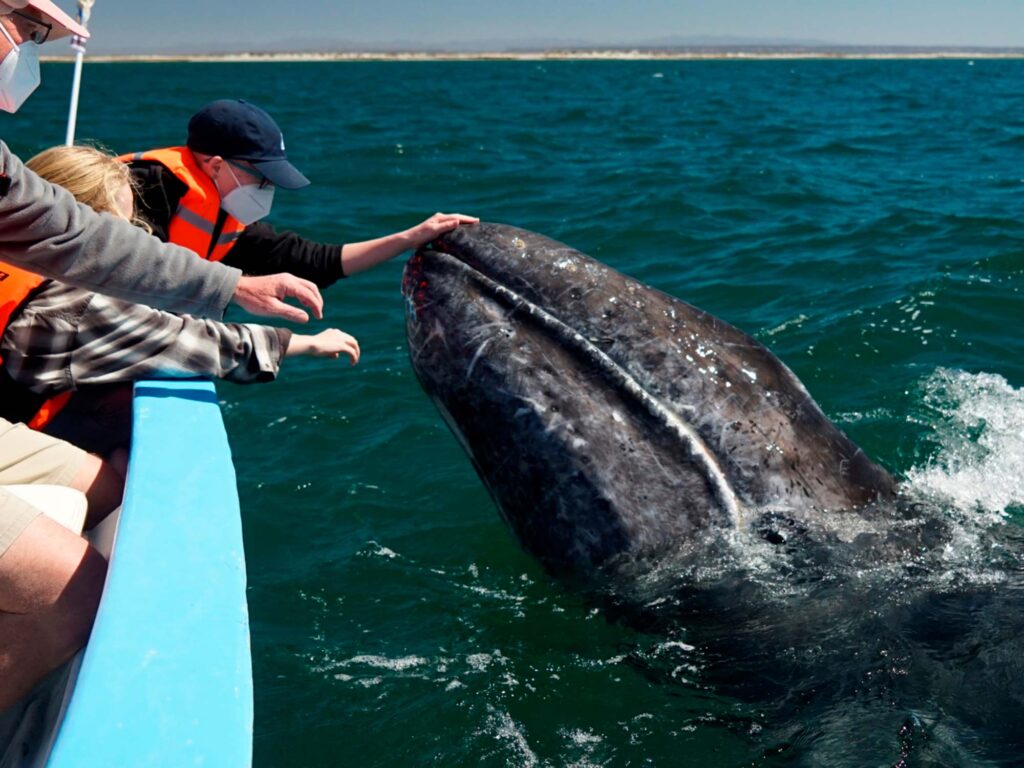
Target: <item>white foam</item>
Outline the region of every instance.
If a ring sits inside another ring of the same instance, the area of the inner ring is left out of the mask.
[[[395,559],[399,557],[398,553],[391,549],[375,541],[372,540],[367,542],[366,548],[358,553],[360,556],[369,557],[381,557],[389,559]]]
[[[488,718],[486,734],[505,744],[511,754],[506,756],[505,765],[524,768],[532,768],[540,763],[537,756],[530,747],[523,729],[516,723],[509,713],[495,710],[489,706],[491,713]]]
[[[809,319],[807,315],[801,314],[796,317],[786,321],[764,332],[764,335],[769,336],[774,336],[793,327],[799,327]]]
[[[489,653],[478,653],[476,654],[471,654],[466,657],[466,661],[473,670],[480,672],[485,671],[490,665],[494,659]]]
[[[695,646],[679,641],[666,641],[658,646],[657,651],[677,649],[686,652],[691,652],[696,650]]]
[[[393,671],[402,671],[424,665],[428,663],[425,658],[417,656],[411,656],[396,658],[392,658],[376,655],[360,655],[352,658],[345,662],[342,662],[342,666],[355,665],[366,665],[374,668],[387,669]]]
[[[1002,517],[1011,507],[1024,505],[1024,390],[1012,387],[1001,375],[986,373],[972,374],[956,370],[938,369],[923,382],[925,408],[935,413],[925,418],[933,427],[940,451],[926,464],[907,473],[908,485],[917,494],[942,498],[962,512],[983,512]]]

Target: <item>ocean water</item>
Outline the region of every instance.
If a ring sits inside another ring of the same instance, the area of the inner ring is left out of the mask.
[[[458,211],[543,232],[752,333],[789,365],[832,419],[913,492],[978,525],[1017,531],[1024,511],[1024,347],[1020,331],[1024,257],[1024,61],[945,61],[88,64],[78,134],[121,153],[182,142],[189,114],[210,99],[240,96],[267,108],[284,128],[290,158],[314,181],[310,189],[278,193],[270,222],[328,242],[358,241],[410,226],[436,210]],[[364,357],[355,369],[342,362],[289,361],[273,385],[218,387],[235,456],[244,519],[256,700],[256,766],[533,766],[792,765],[823,749],[838,765],[942,765],[965,753],[964,764],[1013,764],[1014,754],[959,738],[957,751],[928,751],[948,731],[934,712],[905,711],[893,700],[885,716],[864,720],[847,707],[848,723],[825,729],[816,710],[777,728],[767,708],[720,693],[684,631],[658,634],[615,621],[549,577],[517,547],[459,446],[421,391],[407,362],[399,259],[329,288],[326,321],[358,337]],[[70,66],[47,64],[42,88],[17,117],[2,116],[3,138],[22,158],[63,139]],[[968,542],[952,542],[964,572],[992,573]],[[960,694],[946,687],[929,693],[937,711]]]

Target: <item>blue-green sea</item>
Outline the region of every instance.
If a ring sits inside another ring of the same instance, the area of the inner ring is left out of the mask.
[[[947,507],[999,526],[1016,526],[1024,514],[1024,344],[1021,327],[1024,274],[1024,61],[739,61],[86,64],[78,135],[120,153],[182,143],[189,115],[210,99],[241,96],[271,111],[284,130],[289,156],[314,183],[306,190],[278,193],[270,222],[331,243],[364,240],[413,225],[435,211],[461,212],[542,232],[732,323],[770,347],[798,375],[829,417],[910,488],[944,499]],[[277,383],[249,387],[217,385],[233,449],[243,510],[255,685],[255,766],[702,766],[791,765],[815,731],[813,722],[782,749],[762,732],[758,712],[718,694],[694,665],[650,673],[680,642],[614,622],[547,574],[518,548],[464,454],[420,388],[407,362],[399,259],[329,288],[325,321],[358,337],[364,357],[354,369],[342,361],[288,360]],[[18,116],[1,118],[2,138],[23,158],[63,140],[71,66],[46,63],[41,88]],[[899,712],[889,728],[851,736],[847,765],[922,765],[898,738]],[[857,737],[872,745],[872,759],[858,760]]]

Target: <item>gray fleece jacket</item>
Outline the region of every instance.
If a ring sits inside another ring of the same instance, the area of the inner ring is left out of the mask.
[[[64,189],[45,181],[26,168],[4,143],[0,141],[0,172],[11,181],[7,194],[0,197],[0,259],[45,276],[131,302],[146,304],[173,312],[216,318],[221,317],[232,297],[241,274],[239,270],[203,260],[187,249],[162,242],[127,222],[108,214],[98,214],[86,205],[80,204]]]

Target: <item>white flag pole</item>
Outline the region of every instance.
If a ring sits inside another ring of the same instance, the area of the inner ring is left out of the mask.
[[[82,37],[74,36],[71,41],[72,48],[76,53],[66,138],[66,145],[71,146],[74,141],[76,127],[81,78],[86,42]],[[87,27],[92,7],[96,0],[78,0],[78,9],[79,20],[82,25]]]

